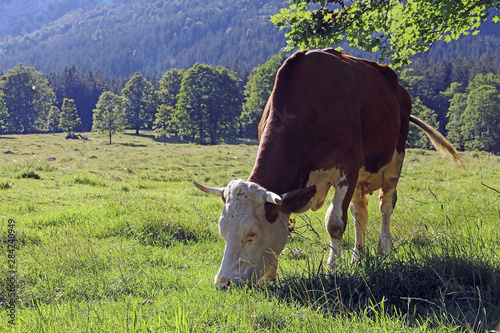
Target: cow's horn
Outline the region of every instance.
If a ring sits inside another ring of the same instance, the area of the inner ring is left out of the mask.
[[[224,188],[211,188],[201,185],[194,181],[193,184],[200,190],[208,194],[214,195],[219,197],[223,197],[223,194]]]
[[[278,195],[272,192],[268,191],[267,190],[266,196],[266,200],[267,202],[272,203],[277,205],[281,205],[282,203],[282,198]]]

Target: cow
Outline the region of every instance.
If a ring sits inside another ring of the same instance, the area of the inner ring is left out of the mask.
[[[265,108],[258,128],[259,145],[255,163],[248,180],[233,180],[225,188],[210,188],[194,182],[195,187],[205,192],[222,198],[224,207],[219,220],[219,232],[226,242],[221,266],[215,278],[215,286],[224,289],[237,284],[275,280],[279,256],[286,244],[288,236],[288,222],[291,214],[320,209],[324,204],[330,188],[335,187],[334,196],[325,216],[325,225],[330,238],[330,248],[327,266],[333,269],[341,250],[341,240],[346,228],[349,206],[355,222],[355,241],[352,260],[357,260],[365,254],[365,237],[367,221],[367,195],[379,190],[379,207],[383,219],[377,251],[384,256],[392,251],[390,221],[397,199],[396,187],[400,176],[410,121],[421,128],[439,151],[449,154],[454,161],[459,159],[456,150],[440,133],[424,122],[410,114],[412,105],[409,93],[399,84],[397,74],[388,67],[331,49],[296,52],[286,60],[277,73],[274,86]]]

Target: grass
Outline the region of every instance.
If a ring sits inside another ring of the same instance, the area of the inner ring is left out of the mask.
[[[222,205],[220,199],[206,196],[191,185],[193,180],[212,186],[224,186],[234,178],[247,178],[252,168],[257,147],[253,141],[230,145],[202,146],[156,142],[151,136],[115,135],[113,145],[108,145],[106,136],[91,133],[88,140],[64,140],[63,135],[12,135],[0,137],[0,153],[10,150],[15,154],[0,154],[0,197],[1,243],[8,244],[7,221],[14,218],[17,232],[17,304],[15,326],[9,325],[6,303],[8,256],[0,256],[0,307],[0,330],[19,332],[111,331],[116,332],[300,332],[304,331],[387,332],[413,332],[486,331],[493,328],[500,319],[500,178],[499,157],[479,152],[467,155],[467,172],[456,173],[448,161],[429,151],[409,150],[398,189],[399,200],[393,218],[394,257],[384,258],[375,257],[380,217],[376,195],[369,198],[368,254],[366,259],[354,265],[348,262],[353,242],[352,217],[343,240],[344,252],[335,276],[326,272],[324,266],[328,252],[328,240],[323,221],[327,205],[319,211],[295,216],[295,229],[280,260],[277,283],[221,292],[212,288],[225,245],[216,228]]]

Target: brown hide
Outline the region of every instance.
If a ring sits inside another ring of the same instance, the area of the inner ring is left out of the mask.
[[[353,57],[347,54],[330,49],[318,51],[299,52],[288,58],[278,72],[273,90],[265,108],[259,127],[259,147],[256,161],[249,180],[259,184],[268,190],[281,194],[305,187],[310,173],[316,170],[328,170],[334,168],[342,170],[353,170],[346,176],[349,182],[356,181],[358,172],[362,166],[367,172],[376,173],[391,161],[395,151],[403,152],[408,132],[411,107],[410,96],[398,82],[397,76],[389,67]]]

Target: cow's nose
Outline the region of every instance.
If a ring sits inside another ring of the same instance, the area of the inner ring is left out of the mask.
[[[215,284],[216,288],[220,288],[222,290],[228,290],[231,284],[231,279],[224,277],[216,277],[216,282]]]

